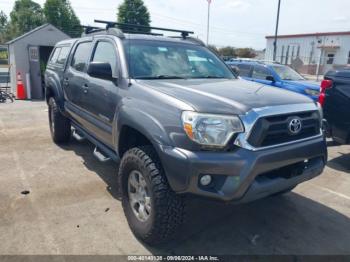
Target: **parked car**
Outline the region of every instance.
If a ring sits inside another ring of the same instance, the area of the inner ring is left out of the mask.
[[[319,96],[319,92],[320,88],[319,83],[312,81],[308,81],[302,76],[294,70],[288,66],[270,62],[266,62],[258,61],[250,60],[252,61],[246,60],[248,61],[232,61],[227,63],[239,76],[247,80],[257,82],[276,87],[296,92],[307,96],[311,98],[315,101],[317,101]]]
[[[346,69],[342,70],[330,71],[325,74],[324,79],[321,84],[321,93],[319,99],[320,104],[323,106],[324,116],[328,123],[328,134],[337,142],[343,144],[350,142],[350,69]]]
[[[201,42],[182,33],[181,38],[135,34],[125,34],[114,27],[104,31],[94,31],[79,39],[66,40],[57,44],[48,63],[45,79],[50,128],[53,141],[58,144],[69,142],[73,127],[73,137],[80,141],[85,138],[95,145],[94,155],[102,162],[113,160],[119,162],[118,176],[124,211],[131,229],[138,238],[150,244],[163,242],[171,238],[183,221],[186,196],[197,195],[205,198],[242,203],[290,191],[297,185],[321,174],[326,162],[327,150],[321,129],[321,109],[312,100],[296,93],[286,95],[285,91],[237,78],[222,61]]]

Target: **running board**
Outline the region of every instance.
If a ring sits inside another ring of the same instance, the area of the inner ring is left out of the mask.
[[[110,157],[106,157],[103,153],[99,151],[97,147],[95,147],[93,154],[100,162],[106,162],[110,160],[112,159]]]
[[[101,154],[105,157],[103,158],[109,158],[114,161],[118,163],[120,162],[120,159],[116,151],[113,150],[102,143],[96,139],[87,132],[76,123],[73,121],[72,120],[72,125],[75,131],[76,129],[79,134],[82,134],[78,136],[85,138],[97,147],[99,152],[104,152]]]
[[[85,140],[85,138],[78,133],[76,129],[74,129],[73,134],[72,136],[79,142],[81,142]]]

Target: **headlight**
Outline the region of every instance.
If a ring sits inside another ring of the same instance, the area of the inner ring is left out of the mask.
[[[205,114],[189,111],[184,111],[182,114],[182,119],[184,130],[190,139],[202,145],[208,146],[219,147],[224,147],[235,133],[244,132],[244,128],[242,123],[238,116],[227,116],[221,115]]]
[[[307,88],[306,90],[305,88],[305,93],[311,96],[319,96],[320,92],[317,90]]]

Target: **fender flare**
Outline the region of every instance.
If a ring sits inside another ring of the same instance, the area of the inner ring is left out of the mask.
[[[127,126],[134,129],[139,132],[147,138],[154,145],[152,146],[158,147],[158,145],[162,145],[173,146],[173,142],[165,130],[162,124],[155,118],[147,112],[137,108],[124,105],[119,109],[118,113],[115,117],[115,121],[116,125],[113,131],[113,142],[117,150],[120,143],[120,137],[121,131],[123,127]]]
[[[52,93],[61,112],[64,113],[64,97],[62,88],[59,82],[55,78],[51,77],[46,80],[45,89],[45,95],[47,103],[48,101],[48,94],[49,92]]]

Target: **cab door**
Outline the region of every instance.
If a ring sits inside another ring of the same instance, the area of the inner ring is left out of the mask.
[[[119,66],[119,61],[117,47],[115,43],[112,40],[104,39],[95,41],[93,50],[90,62],[109,63],[111,65],[113,80],[108,80],[90,76],[87,76],[89,88],[88,94],[86,98],[86,109],[94,119],[95,124],[93,132],[95,133],[98,138],[108,145],[112,145],[112,125],[117,105]]]
[[[73,55],[69,64],[64,74],[63,81],[63,86],[68,102],[69,109],[74,111],[79,114],[78,110],[86,110],[85,103],[86,97],[88,94],[88,87],[87,74],[86,74],[88,62],[91,54],[92,42],[91,40],[84,40],[76,45]]]

